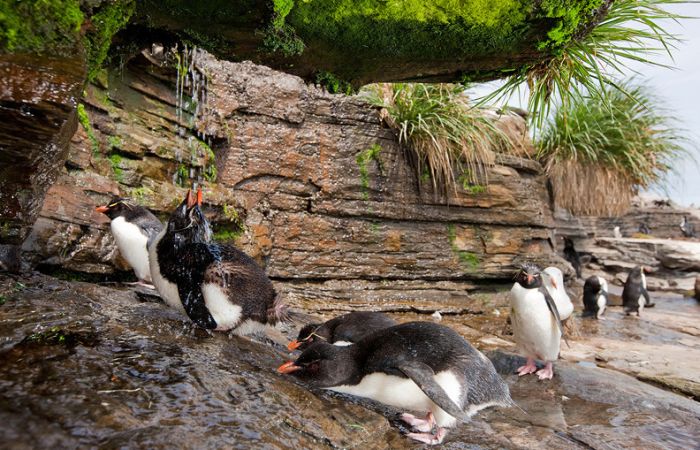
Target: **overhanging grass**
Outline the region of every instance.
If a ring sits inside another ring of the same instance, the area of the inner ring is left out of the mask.
[[[542,132],[538,142],[538,157],[543,163],[552,181],[556,205],[567,209],[575,214],[594,215],[619,215],[625,212],[637,191],[662,182],[674,159],[687,156],[683,144],[687,142],[673,117],[646,88],[625,82],[618,87],[607,87],[601,95],[590,93],[579,101],[562,104]]]
[[[630,62],[642,62],[655,65],[664,65],[653,60],[657,56],[670,55],[680,38],[664,29],[663,22],[668,20],[677,21],[685,17],[666,10],[667,6],[689,2],[678,0],[615,0],[594,11],[599,18],[593,18],[588,22],[592,28],[589,34],[583,33],[581,38],[568,41],[559,49],[553,57],[540,63],[524,67],[508,78],[504,85],[482,99],[484,103],[507,99],[525,85],[529,88],[528,108],[535,128],[541,127],[549,115],[552,97],[563,104],[579,101],[586,95],[604,95],[610,85],[619,88],[612,77],[616,74],[624,74],[630,71],[627,66]]]
[[[456,192],[459,180],[478,185],[488,184],[487,167],[494,164],[494,151],[510,146],[510,138],[495,125],[495,120],[485,115],[483,111],[468,105],[464,85],[393,83],[373,86],[370,90],[372,102],[384,108],[383,117],[387,124],[396,130],[400,143],[406,151],[407,158],[414,170],[420,187],[420,180],[430,179],[435,193],[448,194],[450,190]]]

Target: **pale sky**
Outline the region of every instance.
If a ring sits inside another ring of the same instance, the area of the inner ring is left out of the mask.
[[[667,57],[655,57],[658,62],[678,67],[674,70],[638,63],[627,64],[639,73],[630,72],[629,76],[634,76],[653,90],[670,112],[676,116],[679,127],[687,130],[687,136],[696,146],[688,149],[696,156],[697,164],[690,161],[678,161],[676,165],[678,176],[670,176],[670,183],[667,187],[671,199],[680,204],[700,206],[700,30],[700,19],[686,19],[677,24],[671,21],[666,28],[672,33],[679,35],[683,41],[674,53],[674,62]],[[676,5],[669,9],[679,14],[700,18],[700,3]],[[484,86],[478,86],[473,91],[477,96],[482,95],[494,86],[492,82]],[[522,100],[514,98],[508,103],[521,106]]]

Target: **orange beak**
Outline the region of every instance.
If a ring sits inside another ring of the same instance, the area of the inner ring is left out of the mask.
[[[108,206],[99,206],[95,208],[95,211],[101,213],[107,213],[109,210]]]
[[[198,206],[202,206],[203,196],[201,187],[198,187],[196,201]]]
[[[551,283],[553,287],[553,288],[558,289],[556,281],[553,279],[552,278]]]
[[[295,350],[302,345],[302,343],[295,339],[289,343],[287,347],[289,351],[291,351]]]
[[[527,279],[529,285],[530,282],[531,284],[533,280],[533,276],[529,274],[527,274]]]
[[[186,204],[188,209],[193,207],[196,203],[197,201],[196,197],[192,194],[191,189],[188,189],[186,197]]]
[[[288,374],[296,371],[302,369],[302,367],[298,366],[296,366],[292,360],[281,365],[277,370],[278,373]]]

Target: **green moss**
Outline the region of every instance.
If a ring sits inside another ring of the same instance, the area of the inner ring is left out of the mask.
[[[379,144],[375,144],[367,149],[359,153],[356,158],[360,173],[360,178],[362,193],[362,197],[365,201],[369,199],[369,166],[370,161],[375,161],[381,172],[382,168],[381,161],[379,155],[382,149]]]
[[[116,154],[112,154],[109,158],[115,178],[119,182],[123,182],[123,168],[120,166],[124,158],[120,155]]]
[[[79,122],[83,128],[86,133],[91,144],[92,151],[93,155],[99,155],[100,149],[98,140],[95,135],[94,131],[91,125],[90,120],[84,105],[80,103],[77,107],[77,113]]]
[[[42,332],[34,333],[26,337],[24,341],[30,343],[36,343],[50,345],[65,344],[68,336],[64,330],[56,326],[54,326]]]
[[[175,178],[176,184],[181,187],[186,187],[189,183],[189,169],[185,165],[181,163],[178,167],[176,171]]]
[[[0,295],[0,306],[4,305],[6,302],[7,301],[7,297],[4,295]]]
[[[130,190],[129,196],[140,205],[147,205],[147,197],[148,197],[154,194],[153,190],[147,187],[141,187]]]
[[[122,145],[122,141],[120,137],[116,136],[109,136],[107,140],[111,148],[118,148]]]
[[[236,208],[235,207],[224,204],[222,209],[224,217],[230,221],[231,222],[240,225],[240,216]]]
[[[106,2],[91,18],[92,27],[87,30],[85,45],[87,54],[88,68],[88,80],[92,80],[97,76],[106,58],[111,44],[112,38],[118,31],[126,25],[134,11],[136,3],[132,0],[118,0]]]
[[[452,251],[458,259],[461,265],[469,270],[473,270],[478,269],[480,262],[478,255],[475,253],[459,249],[456,243],[456,227],[452,224],[448,224],[447,227],[448,233],[448,237]]]
[[[540,50],[547,50],[556,54],[567,44],[573,39],[582,26],[588,22],[596,10],[603,4],[603,0],[589,0],[573,2],[564,0],[543,0],[540,5],[541,12],[537,16],[554,22],[547,33],[548,39],[538,43],[537,48]]]
[[[316,83],[324,88],[331,94],[340,94],[351,95],[355,94],[355,90],[349,82],[342,80],[338,78],[330,72],[322,71],[316,75]]]
[[[214,232],[212,236],[215,241],[222,242],[234,242],[243,235],[244,231],[242,228],[222,228]]]
[[[470,194],[475,194],[473,195],[480,194],[486,192],[486,186],[478,184],[471,182],[471,177],[469,172],[465,172],[460,175],[458,180],[463,190]]]
[[[78,0],[38,0],[30,1],[0,0],[0,51],[11,52],[46,54],[54,55],[73,52],[80,38],[80,30],[84,17]]]

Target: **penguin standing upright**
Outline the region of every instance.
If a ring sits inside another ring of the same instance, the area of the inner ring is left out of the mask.
[[[574,246],[574,241],[567,237],[563,237],[564,243],[564,253],[565,259],[571,263],[575,270],[577,278],[582,278],[581,271],[581,262],[580,257]]]
[[[642,309],[645,307],[653,306],[650,299],[647,289],[646,278],[644,274],[645,269],[641,266],[637,266],[630,271],[624,286],[622,297],[624,310],[627,315],[635,313],[639,316]]]
[[[404,413],[401,418],[415,430],[407,436],[428,444],[440,444],[446,435],[446,427],[454,426],[458,420],[465,421],[482,409],[492,406],[514,406],[507,385],[497,373],[491,361],[453,330],[442,325],[429,322],[410,322],[381,330],[369,335],[350,346],[335,346],[325,342],[317,342],[308,347],[296,361],[285,363],[277,369],[281,373],[290,373],[316,387],[372,399],[399,408],[429,413],[424,419]]]
[[[602,316],[606,308],[608,301],[608,286],[607,281],[603,278],[595,275],[586,279],[583,290],[584,315],[596,317],[596,319],[605,320]]]
[[[212,242],[209,224],[200,208],[202,198],[199,190],[196,200],[189,190],[187,196],[171,216],[166,227],[158,236],[150,247],[151,267],[155,284],[167,303],[183,312],[198,326],[219,331],[232,330],[237,334],[244,335],[260,330],[267,325],[272,325],[282,318],[284,309],[269,279],[252,258],[234,247]]]
[[[135,204],[124,198],[114,197],[107,205],[96,207],[95,210],[108,216],[111,220],[110,227],[120,253],[133,269],[140,283],[145,284],[152,282],[149,264],[149,259],[147,247],[163,228],[162,222],[146,208]]]
[[[557,307],[561,321],[567,321],[573,312],[574,306],[567,292],[564,284],[563,273],[559,268],[551,266],[544,269],[542,272],[548,275],[547,279],[543,280],[546,287],[553,299]]]
[[[516,282],[510,292],[511,302],[511,316],[514,338],[518,346],[527,358],[527,363],[523,366],[519,367],[517,371],[520,376],[536,372],[540,379],[551,379],[553,375],[553,362],[558,358],[560,350],[560,340],[563,334],[563,330],[558,310],[555,302],[544,285],[544,278],[548,278],[548,274],[542,274],[539,268],[533,264],[524,264],[516,277]],[[545,368],[537,370],[535,359],[545,360]]]
[[[321,340],[336,345],[350,345],[358,341],[372,332],[397,325],[396,321],[384,314],[377,312],[358,311],[342,315],[332,319],[322,324],[316,323],[309,324],[303,327],[300,331],[297,338],[289,343],[288,350],[303,350],[315,342]]]
[[[694,238],[695,236],[695,230],[694,226],[688,219],[688,217],[684,215],[681,223],[680,226],[681,231],[684,237],[689,238]]]

